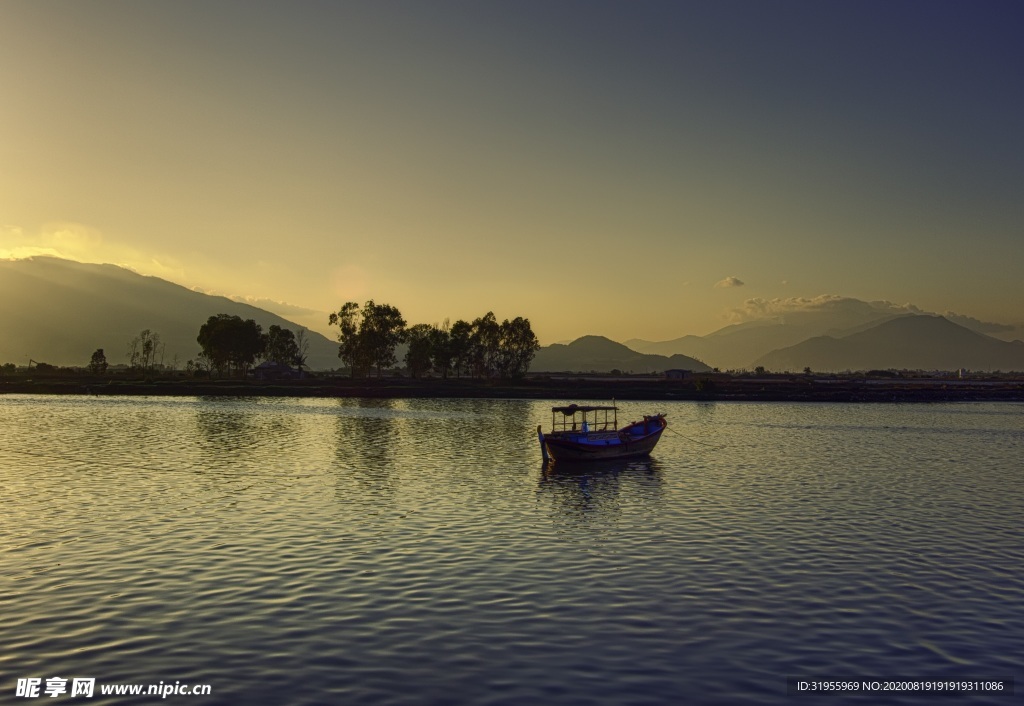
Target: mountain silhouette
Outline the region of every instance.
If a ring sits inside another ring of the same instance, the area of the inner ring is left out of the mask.
[[[751,301],[742,314],[753,319],[741,323],[730,325],[704,336],[688,336],[657,342],[635,339],[625,341],[626,346],[641,352],[669,355],[678,353],[695,357],[721,369],[750,369],[762,363],[762,357],[776,350],[790,347],[817,337],[843,338],[901,317],[934,316],[938,314],[921,310],[911,304],[897,305],[884,301],[869,302],[848,297],[824,295],[816,298],[766,302]],[[1024,327],[991,322],[955,314],[945,314],[946,319],[969,330],[1006,342],[1024,337]]]
[[[703,372],[710,371],[709,366],[694,358],[682,355],[667,356],[639,353],[622,344],[601,336],[587,335],[567,344],[554,344],[541,348],[537,353],[530,367],[530,372],[610,372],[614,370],[637,373],[659,373],[669,369],[681,369]]]
[[[755,359],[774,349],[795,344],[823,332],[814,327],[780,324],[764,321],[729,326],[706,336],[690,335],[664,342],[652,342],[636,339],[626,340],[626,345],[635,350],[650,354],[671,355],[681,354],[695,357],[723,370],[747,368]]]
[[[638,351],[666,355],[678,353],[693,356],[721,369],[738,369],[754,367],[756,361],[773,350],[792,346],[814,337],[825,336],[837,337],[873,326],[900,315],[912,315],[888,305],[873,303],[845,297],[823,297],[808,303],[806,308],[767,313],[752,320],[727,326],[705,336],[686,336],[668,341],[654,342],[635,339],[626,341],[626,345]]]
[[[223,297],[199,293],[156,277],[144,276],[118,266],[81,263],[53,257],[38,257],[16,260],[0,260],[0,363],[28,364],[29,359],[52,364],[86,366],[94,350],[102,348],[110,364],[127,363],[129,341],[145,329],[158,333],[165,346],[162,357],[164,364],[171,365],[177,355],[177,367],[182,368],[201,351],[196,339],[200,328],[210,316],[223,313],[257,321],[265,331],[273,324],[295,331],[305,328],[267,311]],[[321,334],[306,329],[310,344],[307,364],[310,369],[332,369],[340,366],[336,344]]]
[[[868,370],[872,369],[953,370],[961,368],[986,371],[1024,371],[1024,341],[1007,342],[968,329],[941,316],[925,315],[909,315],[892,318],[866,329],[839,337],[825,336],[814,337],[798,344],[773,351],[756,360],[755,364],[774,371],[797,371],[809,366],[814,371]]]

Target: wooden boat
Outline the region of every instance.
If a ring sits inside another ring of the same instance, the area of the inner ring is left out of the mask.
[[[644,416],[642,420],[631,423],[619,429],[617,419],[617,406],[585,406],[573,405],[552,408],[552,431],[546,435],[538,425],[537,432],[544,460],[553,459],[557,462],[603,460],[647,456],[652,452],[667,424],[664,414]]]

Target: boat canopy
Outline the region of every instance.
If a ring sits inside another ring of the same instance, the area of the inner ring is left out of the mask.
[[[585,413],[599,411],[617,411],[618,408],[614,406],[583,406],[574,404],[567,406],[555,407],[551,408],[553,413],[561,413],[566,416],[571,416],[577,413]]]
[[[573,404],[566,406],[552,407],[552,433],[612,431],[617,430],[617,406],[594,406]]]

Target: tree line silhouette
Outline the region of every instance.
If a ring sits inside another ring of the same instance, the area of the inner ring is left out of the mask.
[[[452,324],[415,324],[409,328],[397,307],[368,300],[364,305],[347,301],[338,312],[329,315],[329,325],[338,327],[339,359],[350,368],[352,377],[381,376],[398,362],[396,350],[400,344],[407,344],[404,362],[410,375],[415,378],[433,374],[442,377],[517,378],[525,375],[540,345],[528,319],[521,317],[499,323],[492,311],[470,322],[459,320]],[[265,334],[253,319],[244,320],[234,315],[220,314],[211,317],[201,326],[197,340],[202,350],[198,363],[189,362],[197,368],[229,375],[245,376],[256,361],[260,359],[283,366],[296,366],[300,373],[306,362],[309,344],[303,329],[298,334],[273,324]]]
[[[540,346],[528,319],[521,317],[499,323],[492,311],[470,322],[459,320],[452,324],[417,324],[408,328],[397,307],[368,300],[362,307],[356,302],[346,302],[339,311],[330,315],[328,324],[338,327],[339,357],[350,367],[353,377],[368,376],[374,370],[379,378],[384,370],[398,362],[394,351],[400,343],[408,343],[404,361],[411,376],[415,378],[431,373],[447,378],[451,375],[460,376],[516,378],[524,376]]]
[[[210,317],[201,327],[197,338],[201,351],[198,362],[188,361],[193,368],[244,377],[257,359],[287,367],[295,366],[300,374],[307,361],[309,343],[304,328],[297,333],[277,325],[271,325],[265,334],[253,318],[245,320],[236,315],[219,314]]]

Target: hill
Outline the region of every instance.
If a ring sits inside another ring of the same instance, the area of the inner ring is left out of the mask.
[[[259,308],[222,297],[199,293],[155,277],[144,276],[114,265],[87,264],[51,257],[39,257],[0,261],[0,363],[27,364],[29,359],[57,365],[86,365],[96,348],[104,349],[109,364],[126,363],[128,342],[146,328],[158,333],[166,346],[163,361],[170,365],[176,356],[179,368],[198,355],[200,349],[196,339],[200,327],[210,316],[223,313],[257,321],[265,330],[273,324],[296,331],[305,328]],[[337,345],[318,332],[306,330],[310,344],[308,364],[311,369],[338,368]]]
[[[668,355],[679,353],[696,357],[724,370],[754,367],[756,361],[773,350],[792,346],[814,337],[825,336],[838,337],[873,326],[897,316],[909,314],[901,309],[849,298],[824,298],[808,303],[807,308],[766,314],[760,318],[727,326],[705,336],[686,336],[668,341],[654,342],[639,340],[629,340],[625,344],[640,352]]]
[[[685,336],[671,340],[655,342],[638,339],[626,340],[625,345],[640,352],[667,355],[678,353],[695,357],[723,370],[751,368],[760,363],[760,359],[774,350],[791,347],[813,338],[826,336],[839,339],[872,328],[887,321],[900,317],[924,315],[937,316],[935,312],[924,311],[911,304],[897,305],[884,301],[869,302],[848,297],[824,295],[813,299],[795,299],[766,301],[750,300],[744,310],[736,312],[751,320],[725,327],[705,336]],[[995,323],[957,314],[947,313],[944,318],[967,329],[1006,342],[1024,338],[1024,326]]]
[[[632,339],[626,342],[629,347],[645,353],[665,355],[683,354],[697,358],[723,370],[752,367],[750,362],[774,349],[792,345],[823,332],[813,327],[773,323],[765,321],[729,326],[706,336],[686,336],[668,341],[654,342]]]
[[[710,371],[710,367],[691,357],[680,355],[667,356],[640,353],[604,337],[591,335],[582,337],[568,344],[554,344],[541,348],[537,353],[530,368],[530,372],[610,372],[614,370],[636,373],[659,373],[669,369],[683,369],[702,372]]]
[[[961,368],[980,370],[1024,371],[1024,345],[1021,341],[1007,342],[971,330],[940,316],[911,315],[889,319],[867,329],[840,337],[824,336],[814,337],[796,345],[777,350],[761,357],[754,363],[774,371],[797,371],[809,366],[814,371],[889,369],[953,370]]]

